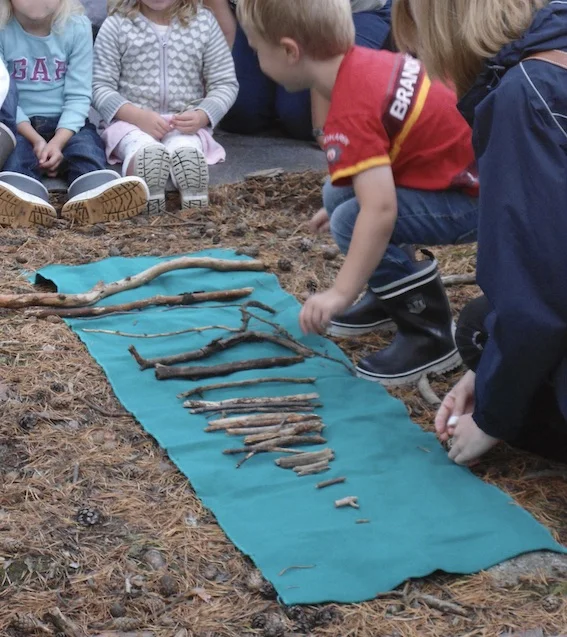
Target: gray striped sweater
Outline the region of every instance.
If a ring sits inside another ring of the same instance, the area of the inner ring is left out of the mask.
[[[105,122],[111,123],[120,107],[127,103],[163,114],[182,112],[196,106],[206,112],[213,127],[219,122],[236,100],[238,87],[232,56],[217,21],[209,10],[201,7],[186,28],[176,18],[171,24],[163,40],[153,23],[140,14],[131,19],[115,14],[105,20],[97,37],[94,52],[93,81],[93,105]]]

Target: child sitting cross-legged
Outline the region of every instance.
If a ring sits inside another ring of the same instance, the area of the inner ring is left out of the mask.
[[[10,103],[14,102],[17,88],[16,143],[0,174],[0,224],[13,226],[52,225],[57,213],[49,201],[48,192],[40,180],[43,175],[65,177],[69,185],[69,199],[62,208],[61,216],[73,221],[94,223],[131,217],[145,209],[148,196],[147,187],[141,179],[133,177],[121,178],[113,171],[106,169],[104,148],[94,126],[86,121],[91,101],[92,53],[92,35],[90,23],[82,14],[82,6],[75,0],[1,0],[0,5],[0,56],[6,64],[15,85],[8,96]]]
[[[95,45],[94,82],[94,105],[104,121],[105,127],[103,134],[109,161],[123,163],[123,175],[135,175],[145,179],[150,191],[149,211],[152,215],[165,209],[165,188],[170,175],[174,184],[180,192],[182,208],[198,207],[208,204],[208,165],[224,160],[225,150],[212,138],[211,131],[224,116],[236,99],[238,88],[232,57],[224,36],[212,13],[195,0],[118,0],[100,29]]]
[[[262,71],[291,91],[313,88],[332,102],[324,129],[324,142],[331,179],[323,186],[323,209],[312,219],[312,230],[319,232],[330,229],[346,259],[331,289],[307,299],[299,319],[304,332],[330,331],[334,335],[353,336],[395,324],[398,333],[390,346],[363,359],[357,366],[359,376],[388,385],[399,385],[417,380],[423,373],[447,371],[461,363],[453,335],[453,323],[449,303],[433,259],[415,262],[403,247],[408,244],[453,244],[473,241],[476,237],[478,184],[469,127],[456,109],[456,94],[439,82],[431,82],[420,62],[410,56],[354,47],[354,30],[349,0],[238,0],[238,17],[252,48],[256,50]],[[350,307],[367,285],[368,289],[361,301]]]

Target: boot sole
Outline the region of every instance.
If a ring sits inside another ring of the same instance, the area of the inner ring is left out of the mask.
[[[0,225],[6,226],[10,226],[14,228],[40,226],[49,227],[53,226],[57,218],[55,209],[47,202],[43,203],[25,200],[15,192],[6,184],[0,182]]]
[[[149,189],[150,195],[147,201],[146,212],[150,215],[156,215],[164,213],[166,207],[165,190],[171,170],[171,157],[163,145],[159,144],[153,144],[138,151],[135,157],[134,175],[143,179],[146,183]]]
[[[144,212],[148,201],[146,188],[143,183],[131,181],[114,184],[97,196],[82,200],[67,202],[63,207],[61,213],[62,218],[81,224],[92,224],[119,221],[132,218]]]
[[[457,348],[445,356],[439,359],[421,367],[399,375],[386,375],[374,374],[357,366],[356,369],[357,376],[373,382],[378,382],[386,387],[399,387],[417,382],[424,374],[448,372],[460,366],[463,362]]]
[[[391,331],[395,329],[395,323],[391,320],[385,320],[377,323],[360,326],[356,326],[339,325],[331,323],[327,329],[326,334],[330,336],[345,338],[348,338],[363,335],[376,332]]]
[[[180,193],[182,210],[197,207],[208,206],[208,192],[209,176],[208,167],[204,155],[195,148],[186,147],[179,149],[172,153],[171,160],[171,171]]]

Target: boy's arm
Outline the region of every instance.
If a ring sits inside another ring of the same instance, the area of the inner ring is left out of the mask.
[[[333,316],[346,310],[355,300],[380,262],[388,246],[397,219],[397,203],[395,185],[390,166],[383,166],[370,169],[355,176],[353,181],[355,192],[360,208],[346,259],[331,289],[323,293],[315,295],[306,302],[300,316],[300,325],[304,332],[322,332],[328,324]]]
[[[64,129],[70,133],[60,134],[57,139],[66,143],[74,133],[78,132],[85,124],[90,106],[92,93],[92,30],[89,20],[84,16],[73,18],[71,23],[74,28],[73,41],[68,57],[68,61],[64,83],[64,101],[62,113],[58,123],[58,129]]]
[[[214,14],[227,41],[229,47],[232,49],[235,40],[237,24],[235,16],[229,5],[228,0],[204,0],[204,6],[208,7]]]

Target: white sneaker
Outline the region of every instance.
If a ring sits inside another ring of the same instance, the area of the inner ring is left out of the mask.
[[[195,148],[189,147],[181,147],[174,151],[171,156],[171,172],[173,181],[180,193],[181,203],[181,209],[206,206],[208,205],[208,195],[209,173],[207,164],[204,156],[202,152]]]
[[[139,150],[134,156],[134,175],[144,180],[149,189],[149,197],[147,205],[147,212],[151,215],[160,214],[165,212],[165,190],[171,170],[171,157],[164,145],[156,142]]]
[[[0,225],[15,227],[30,227],[36,225],[51,227],[57,218],[56,210],[48,201],[49,195],[47,189],[38,181],[28,176],[12,172],[1,172],[0,177]]]
[[[85,174],[74,181],[69,188],[70,199],[65,203],[61,211],[62,218],[82,224],[93,224],[128,219],[143,213],[146,209],[149,197],[149,190],[144,180],[138,177],[119,177],[114,171],[102,170]]]

